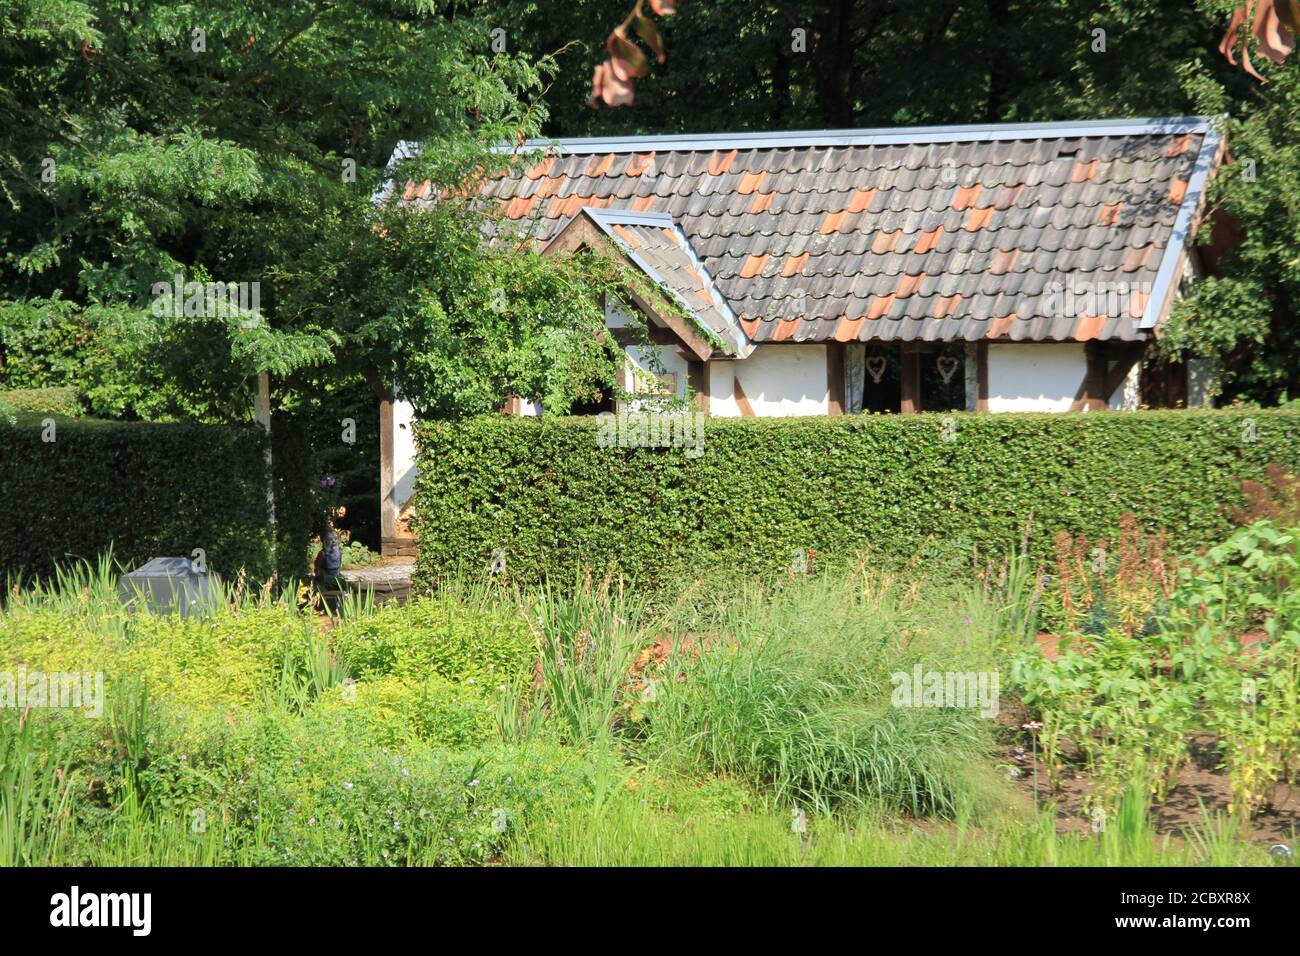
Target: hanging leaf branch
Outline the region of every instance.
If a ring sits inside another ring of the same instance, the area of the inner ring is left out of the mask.
[[[1249,45],[1252,34],[1258,42],[1259,52],[1275,63],[1282,63],[1293,50],[1295,34],[1300,33],[1300,0],[1249,0],[1235,10],[1229,25],[1219,45],[1219,50],[1233,66],[1238,65],[1233,51],[1240,45],[1242,67],[1248,74],[1265,83],[1265,78],[1255,70],[1250,57]],[[1249,22],[1247,29],[1241,28]]]
[[[660,65],[666,60],[662,39],[654,22],[644,11],[645,0],[637,0],[632,12],[607,38],[609,58],[595,68],[589,105],[597,109],[601,103],[613,107],[632,104],[635,96],[635,80],[649,73],[649,59],[646,52],[632,38],[633,34],[643,42]],[[670,16],[676,12],[676,0],[648,0],[651,9],[657,16]]]

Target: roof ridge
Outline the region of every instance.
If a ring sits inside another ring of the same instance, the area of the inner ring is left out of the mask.
[[[501,152],[558,147],[568,154],[638,152],[648,147],[687,150],[722,149],[763,149],[792,147],[887,145],[956,142],[978,142],[1040,138],[1046,135],[1090,137],[1208,132],[1215,120],[1214,116],[1189,116],[1046,122],[820,130],[689,134],[660,134],[606,137],[531,139],[520,145],[505,145],[496,148]]]

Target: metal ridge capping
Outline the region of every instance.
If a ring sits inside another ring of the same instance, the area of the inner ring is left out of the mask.
[[[1154,134],[1209,133],[1213,128],[1213,118],[1206,116],[1185,116],[1037,123],[1019,123],[772,132],[643,135],[618,137],[539,139],[528,140],[522,145],[502,145],[494,148],[500,152],[557,147],[568,154],[637,152],[649,147],[667,150],[681,149],[694,150],[732,148],[760,149],[805,146],[851,146],[993,141],[1039,138],[1045,135],[1070,136],[1114,136]],[[402,149],[410,144],[400,142],[394,153],[395,160]]]

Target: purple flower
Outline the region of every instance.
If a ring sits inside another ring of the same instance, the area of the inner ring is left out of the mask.
[[[333,487],[335,483],[335,477],[326,474],[320,481],[320,485],[324,488]]]

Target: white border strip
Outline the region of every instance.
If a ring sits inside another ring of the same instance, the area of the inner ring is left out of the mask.
[[[1179,263],[1191,231],[1191,226],[1209,175],[1222,135],[1216,124],[1211,123],[1207,129],[1185,194],[1163,255],[1139,329],[1148,330],[1155,327],[1164,311],[1165,302],[1174,287]]]

